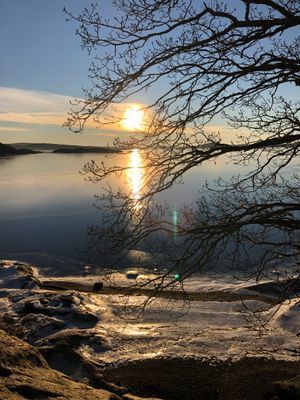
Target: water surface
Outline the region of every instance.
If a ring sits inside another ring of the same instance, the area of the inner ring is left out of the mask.
[[[93,205],[95,201],[94,195],[101,193],[103,184],[94,184],[86,181],[80,172],[84,164],[92,159],[99,163],[103,161],[109,164],[131,165],[131,172],[120,177],[110,180],[110,185],[115,188],[120,187],[131,191],[137,200],[143,177],[143,170],[139,167],[143,159],[136,149],[130,153],[106,156],[102,154],[55,154],[47,153],[0,158],[0,258],[12,258],[35,263],[42,267],[44,274],[73,274],[78,272],[82,273],[84,265],[89,262],[85,252],[87,227],[99,221],[99,214]],[[195,168],[187,174],[183,183],[176,185],[170,190],[160,196],[160,201],[168,201],[172,207],[177,208],[184,204],[190,204],[199,197],[199,189],[206,180],[217,179],[220,175],[227,177],[237,173],[237,166],[233,166],[223,160],[216,163],[212,162],[200,167]]]

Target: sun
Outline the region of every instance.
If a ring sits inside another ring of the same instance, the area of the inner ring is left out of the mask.
[[[144,118],[144,111],[138,105],[134,105],[129,108],[129,109],[125,111],[121,122],[122,126],[124,129],[132,131],[137,130],[142,130],[143,126]]]

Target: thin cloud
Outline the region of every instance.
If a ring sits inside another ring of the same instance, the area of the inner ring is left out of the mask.
[[[24,113],[12,113],[0,114],[0,122],[10,122],[27,124],[50,125],[59,125],[61,126],[63,122],[65,117],[65,113],[33,113],[28,114]]]
[[[11,127],[4,127],[6,126],[2,127],[0,125],[0,131],[9,132],[16,132],[31,131],[32,129],[27,128]]]
[[[73,99],[68,96],[42,91],[25,90],[16,88],[0,87],[0,122],[24,124],[25,126],[16,128],[14,127],[0,127],[0,131],[25,131],[29,129],[25,125],[52,125],[61,127],[66,120],[68,113],[72,107],[70,103]],[[87,122],[86,127],[90,129],[97,129],[100,136],[113,136],[127,132],[122,125],[122,120],[127,110],[138,105],[135,103],[123,103],[121,104],[115,104],[107,110],[105,114],[100,117],[102,124],[92,118]],[[220,132],[224,138],[230,139],[240,131],[221,125],[212,125],[206,127],[206,132]],[[143,104],[138,104],[141,108],[146,106]]]
[[[8,122],[30,124],[55,125],[61,125],[63,122],[70,107],[69,101],[70,103],[71,98],[67,96],[59,95],[47,92],[25,90],[14,88],[0,87],[0,122]]]
[[[66,121],[67,115],[71,108],[70,101],[72,101],[71,97],[48,92],[40,91],[25,90],[16,88],[0,87],[0,122],[36,125],[54,125],[61,126]],[[86,125],[87,128],[106,130],[113,130],[117,132],[124,132],[124,128],[120,127],[120,121],[122,120],[125,110],[133,104],[125,103],[123,104],[115,105],[104,115],[101,118],[104,123],[103,125],[93,119],[89,120]],[[0,130],[5,130],[3,126]],[[17,128],[21,130],[26,128]]]
[[[48,112],[59,112],[68,110],[70,106],[69,104],[71,97],[56,94],[48,92],[26,90],[14,88],[0,87],[0,111],[7,113],[25,113]]]

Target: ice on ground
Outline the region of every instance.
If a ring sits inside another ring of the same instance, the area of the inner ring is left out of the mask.
[[[5,272],[1,282],[0,309],[15,316],[18,325],[24,329],[24,334],[29,341],[38,346],[42,346],[47,353],[51,347],[56,354],[66,340],[74,343],[76,356],[88,360],[92,360],[106,365],[118,362],[162,356],[222,359],[238,359],[245,356],[263,357],[287,360],[300,360],[299,319],[300,309],[298,300],[291,300],[280,307],[276,306],[264,312],[257,312],[270,308],[270,304],[253,298],[242,303],[238,301],[192,301],[188,303],[172,299],[156,299],[144,310],[139,319],[132,319],[146,299],[144,295],[136,296],[105,295],[89,293],[81,293],[75,290],[61,291],[38,289],[5,289],[5,281],[9,287],[9,277],[18,278],[22,275],[16,264],[12,262],[5,262],[1,267]],[[196,277],[186,281],[185,290],[194,292],[227,291],[232,292],[257,291],[258,285],[254,282],[235,282],[226,277],[222,279]],[[91,286],[102,277],[95,276],[86,278],[68,277],[59,280],[73,282],[78,286]],[[126,274],[116,273],[112,278],[117,285],[128,285]],[[275,291],[272,285],[262,285],[259,290],[275,296]],[[150,277],[142,273],[137,279],[146,279]],[[264,326],[272,315],[273,320]]]
[[[260,321],[250,321],[244,314],[244,306],[257,308],[263,305],[253,301],[243,305],[239,302],[203,302],[199,301],[191,302],[187,311],[175,303],[171,309],[165,300],[158,300],[145,310],[139,320],[125,321],[119,317],[119,313],[124,307],[123,299],[115,296],[107,300],[113,312],[111,320],[105,320],[103,326],[106,330],[108,335],[112,336],[112,349],[101,355],[101,360],[107,363],[161,356],[173,356],[208,358],[225,360],[229,359],[237,359],[247,356],[262,357],[293,360],[300,358],[300,343],[299,338],[292,329],[288,330],[275,324],[267,326],[263,329],[258,329]],[[130,306],[134,307],[136,299],[132,299]],[[273,313],[273,308],[268,313]]]
[[[299,343],[300,341],[300,298],[285,301],[278,310],[277,313],[276,318],[274,318],[274,327],[276,325],[285,330],[291,332],[295,334],[299,337]],[[299,346],[300,349],[300,343]]]
[[[292,286],[294,292],[300,292],[300,281],[296,279],[292,276],[287,279],[282,279],[273,281],[268,278],[264,278],[258,282],[254,279],[240,279],[232,277],[232,275],[221,274],[210,276],[195,275],[182,281],[174,282],[174,275],[168,275],[164,277],[164,284],[173,281],[172,290],[180,292],[183,291],[190,293],[205,293],[214,292],[233,293],[237,295],[261,294],[271,298],[283,296],[287,289],[287,285],[291,291],[291,282],[295,281]],[[161,282],[159,274],[149,273],[145,270],[134,270],[130,269],[123,272],[106,273],[82,277],[74,276],[45,278],[41,277],[42,281],[49,283],[53,282],[58,283],[68,283],[84,290],[92,290],[93,285],[97,282],[102,282],[105,287],[129,287],[133,286],[150,289],[155,287]]]

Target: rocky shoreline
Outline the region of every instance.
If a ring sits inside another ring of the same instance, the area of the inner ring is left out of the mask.
[[[87,311],[83,306],[83,296],[77,292],[58,293],[54,291],[41,290],[41,284],[34,269],[26,264],[10,261],[1,261],[0,266],[0,275],[1,279],[0,288],[0,400],[39,399],[49,399],[53,398],[79,400],[107,400],[136,400],[140,398],[129,394],[128,389],[107,382],[103,377],[100,366],[93,362],[85,360],[78,350],[80,345],[88,346],[98,352],[104,351],[108,343],[98,334],[96,335],[93,329],[99,320],[99,316]]]
[[[83,382],[76,382],[65,375],[55,370],[51,369],[39,351],[25,342],[20,340],[11,334],[8,334],[2,330],[0,330],[0,397],[2,399],[10,400],[33,399],[50,399],[57,398],[61,399],[88,400],[94,399],[109,400],[120,400],[120,397],[108,391],[100,389],[95,389]]]
[[[300,361],[298,356],[293,361],[267,359],[263,357],[244,357],[238,360],[221,360],[157,356],[129,362],[117,362],[110,365],[99,362],[101,355],[118,349],[111,336],[108,336],[103,328],[102,319],[107,307],[104,300],[99,299],[96,304],[88,293],[72,290],[43,289],[37,271],[30,265],[12,261],[1,261],[0,269],[0,399],[83,399],[137,400],[141,398],[159,398],[168,400],[201,399],[223,400],[300,399]]]

